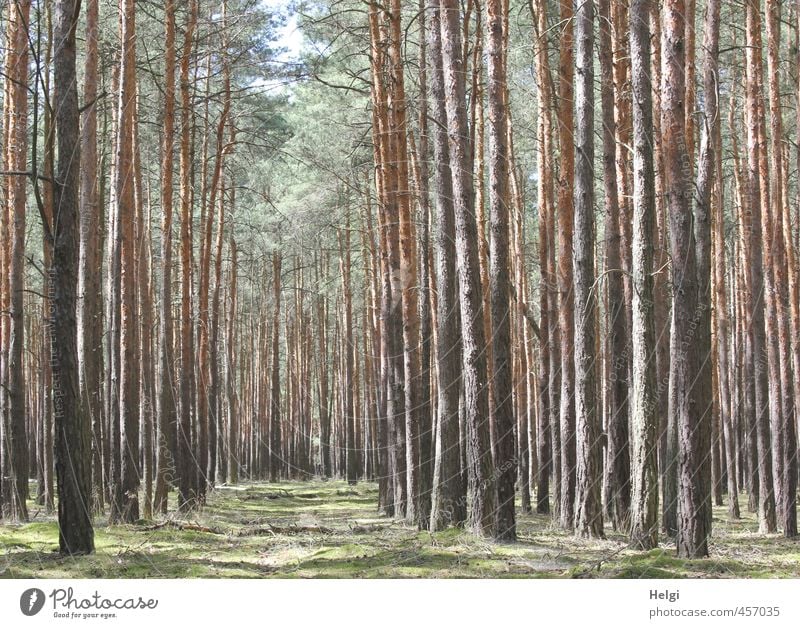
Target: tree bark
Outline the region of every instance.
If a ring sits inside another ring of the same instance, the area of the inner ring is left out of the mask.
[[[99,204],[99,193],[97,139],[98,52],[99,28],[99,6],[97,0],[88,0],[86,7],[86,52],[83,99],[87,107],[82,114],[81,137],[80,229],[81,247],[79,263],[79,293],[81,297],[78,310],[79,330],[78,348],[81,365],[81,391],[92,424],[93,474],[93,498],[94,508],[101,509],[103,504],[102,441],[103,408],[102,399],[103,374],[102,303],[102,272],[101,208]]]
[[[437,346],[438,386],[435,443],[436,448],[430,530],[435,531],[451,525],[464,524],[467,516],[466,491],[460,469],[459,442],[460,336],[460,313],[458,307],[455,238],[455,224],[452,175],[447,133],[447,119],[442,62],[441,17],[439,0],[428,0],[430,27],[429,31],[431,111],[433,119],[433,140],[436,169],[435,173],[436,195],[435,207],[437,227],[435,245],[436,256],[437,300]]]
[[[575,168],[573,270],[575,297],[574,361],[575,365],[576,473],[575,533],[580,537],[604,538],[601,496],[602,478],[602,458],[599,435],[599,417],[597,409],[596,365],[597,361],[595,338],[596,329],[595,266],[594,184],[593,177],[594,147],[594,82],[593,59],[595,14],[593,0],[581,0],[575,14],[576,64],[575,114],[577,125],[575,137]]]
[[[780,398],[775,405],[778,409],[773,426],[775,437],[773,447],[776,464],[775,472],[777,509],[784,535],[789,538],[797,536],[797,443],[795,416],[794,388],[798,378],[792,378],[792,361],[790,345],[790,298],[794,304],[797,287],[795,282],[790,283],[786,267],[794,271],[791,236],[787,237],[784,221],[790,219],[784,207],[785,186],[783,161],[783,128],[779,79],[780,13],[780,4],[774,0],[768,0],[766,27],[767,38],[771,167],[769,175],[771,186],[771,227],[767,237],[774,249],[773,256],[774,291],[773,296],[777,333],[772,339],[779,353],[778,360],[780,375]],[[790,287],[795,292],[790,297]]]
[[[764,193],[768,188],[768,183],[762,179],[767,176],[760,167],[763,135],[760,128],[762,123],[761,110],[763,99],[761,41],[761,23],[759,3],[755,0],[747,0],[746,7],[747,48],[745,52],[747,64],[746,109],[748,157],[749,158],[747,215],[746,222],[750,253],[750,326],[752,330],[752,348],[751,355],[754,384],[754,409],[757,437],[759,489],[759,530],[763,533],[776,532],[775,497],[773,479],[771,437],[768,409],[769,405],[768,369],[764,359],[767,352],[767,344],[765,326],[765,294],[769,277],[765,277],[765,266],[762,239],[763,230],[762,217],[769,200],[764,198]]]
[[[419,526],[425,525],[419,514],[419,445],[420,415],[419,380],[420,376],[418,292],[416,239],[412,223],[408,149],[407,144],[406,99],[402,56],[401,0],[392,0],[389,21],[389,42],[388,55],[391,86],[389,103],[390,125],[393,135],[393,146],[396,175],[397,221],[399,229],[399,276],[397,285],[401,295],[405,410],[405,468],[407,493],[406,518]]]
[[[601,93],[603,128],[603,173],[605,201],[605,269],[607,324],[608,334],[605,341],[607,369],[605,385],[606,407],[607,459],[605,499],[607,511],[615,530],[627,529],[630,507],[630,456],[628,427],[627,328],[621,259],[620,213],[617,174],[617,157],[614,95],[611,0],[601,0],[598,4],[600,41]]]
[[[710,533],[710,462],[708,458],[710,431],[710,415],[704,411],[704,400],[698,400],[693,385],[700,372],[699,353],[695,343],[695,328],[701,325],[702,313],[698,282],[696,240],[692,225],[690,168],[686,142],[684,89],[685,85],[685,68],[686,8],[684,0],[670,0],[665,3],[662,38],[664,69],[662,79],[662,126],[666,174],[665,187],[670,215],[670,243],[673,265],[673,328],[670,386],[675,390],[671,400],[670,415],[677,425],[679,443],[678,460],[677,548],[679,557],[694,558],[708,555],[707,538]]]
[[[94,537],[89,506],[91,497],[91,468],[90,421],[81,404],[78,377],[77,330],[76,317],[79,247],[79,201],[78,197],[80,153],[76,60],[76,31],[80,7],[76,0],[59,0],[56,4],[54,34],[54,97],[58,151],[55,192],[55,210],[52,227],[53,241],[53,265],[50,271],[52,365],[55,427],[55,457],[58,497],[59,547],[61,554],[87,554],[94,552]]]
[[[560,18],[564,25],[560,41],[559,60],[558,120],[560,161],[558,177],[557,224],[556,229],[559,339],[561,358],[560,421],[561,469],[560,510],[560,523],[563,528],[570,530],[574,528],[575,485],[576,481],[575,408],[574,316],[573,271],[572,265],[574,205],[574,163],[575,155],[572,118],[574,91],[574,75],[573,52],[574,11],[571,0],[559,0]]]
[[[179,510],[184,511],[194,509],[196,497],[192,444],[192,397],[194,393],[194,361],[193,330],[191,306],[192,292],[192,253],[191,224],[192,218],[191,161],[190,145],[191,135],[191,109],[189,76],[192,45],[197,18],[198,0],[190,0],[180,65],[181,123],[180,170],[181,225],[180,231],[181,251],[181,308],[180,353],[181,376],[180,381],[180,413],[177,431]]]
[[[469,156],[464,64],[461,56],[460,9],[456,0],[441,0],[443,68],[451,171],[453,183],[456,239],[455,243],[459,288],[462,341],[462,361],[465,406],[468,512],[467,527],[476,534],[489,535],[493,533],[496,504],[496,486],[491,482],[492,468],[490,444],[485,331],[481,314],[482,296],[478,255],[478,234],[474,211],[473,187]]]
[[[25,336],[24,313],[24,279],[27,187],[27,179],[23,176],[12,176],[8,185],[7,198],[10,238],[3,240],[10,243],[10,254],[8,260],[8,322],[7,387],[7,415],[6,450],[8,474],[3,497],[8,516],[20,521],[28,521],[26,500],[28,496],[29,456],[26,427],[28,418],[25,405],[26,379],[23,361]],[[9,152],[8,164],[11,170],[21,172],[27,171],[28,123],[28,80],[30,0],[23,0],[15,4],[11,12],[14,37],[9,54],[8,65],[13,74],[5,80],[11,82],[6,96],[9,100],[8,128]]]
[[[633,366],[632,371],[632,458],[631,469],[633,493],[630,536],[632,544],[639,549],[648,550],[658,546],[658,496],[657,434],[658,428],[655,353],[656,349],[654,312],[653,243],[655,207],[654,158],[651,138],[653,133],[652,91],[650,68],[650,0],[632,0],[629,17],[632,76],[634,144],[633,190],[632,331]]]
[[[502,0],[487,0],[489,141],[490,161],[490,270],[492,368],[491,379],[493,383],[495,435],[494,442],[494,461],[497,477],[497,495],[498,505],[494,535],[499,540],[516,540],[515,487],[518,460],[515,451],[515,423],[512,390],[511,321],[509,264],[509,179],[508,120],[504,97],[506,86],[506,60],[503,29],[504,23]]]
[[[120,8],[121,16],[122,64],[120,70],[120,89],[118,98],[115,186],[116,213],[119,224],[120,266],[120,313],[119,318],[120,350],[119,390],[120,458],[120,480],[111,513],[111,521],[132,522],[139,519],[139,503],[138,498],[139,476],[138,357],[138,348],[136,338],[136,294],[134,224],[135,218],[134,171],[133,147],[134,143],[134,113],[136,98],[135,54],[136,46],[135,11],[133,0],[126,0]]]
[[[177,453],[177,410],[175,396],[176,389],[173,347],[172,241],[174,157],[175,141],[175,72],[176,60],[175,37],[175,0],[165,0],[165,37],[164,106],[161,181],[162,236],[161,241],[161,298],[159,302],[159,339],[157,396],[158,404],[157,410],[158,420],[156,459],[156,482],[154,504],[155,511],[164,514],[167,509],[169,483],[174,476]]]

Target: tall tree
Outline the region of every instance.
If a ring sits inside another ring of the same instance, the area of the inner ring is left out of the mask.
[[[49,274],[52,308],[51,356],[55,426],[55,457],[58,497],[59,547],[62,554],[86,554],[94,552],[94,537],[91,519],[91,466],[90,421],[81,403],[78,378],[77,328],[76,319],[79,248],[79,201],[78,197],[80,160],[79,121],[76,62],[76,31],[81,6],[78,0],[58,0],[56,4],[54,30],[54,98],[58,152],[57,183],[54,187],[55,211],[52,225],[44,225],[53,236],[53,264]]]
[[[558,300],[555,257],[553,163],[554,144],[551,117],[551,98],[553,83],[548,62],[547,3],[543,0],[532,5],[538,42],[536,54],[540,157],[538,165],[539,179],[537,193],[539,213],[540,305],[540,325],[544,337],[540,349],[539,373],[540,383],[538,422],[537,457],[539,467],[537,473],[537,512],[544,513],[550,512],[549,500],[550,478],[552,474],[553,516],[558,520],[560,512],[561,468],[560,393],[560,371],[561,367],[558,336],[557,300]]]
[[[192,255],[191,224],[192,220],[191,157],[192,113],[190,96],[190,63],[192,56],[192,46],[198,11],[198,0],[190,0],[180,64],[181,121],[180,170],[181,227],[180,232],[181,253],[180,364],[181,368],[180,387],[180,413],[177,432],[179,507],[183,511],[193,508],[196,500],[192,442],[192,399],[195,379],[194,372],[193,327],[191,310],[192,288]]]
[[[229,280],[229,301],[228,316],[226,332],[226,391],[228,406],[228,454],[227,459],[228,467],[227,476],[230,483],[236,485],[239,481],[240,457],[239,443],[240,439],[240,406],[236,382],[238,358],[236,348],[236,329],[237,309],[238,251],[235,239],[231,236],[229,245],[231,260],[228,274]]]
[[[650,0],[632,0],[629,14],[633,101],[634,148],[633,183],[633,251],[632,262],[633,278],[632,340],[633,356],[632,381],[632,480],[633,496],[631,514],[631,541],[638,548],[647,550],[657,546],[658,538],[657,396],[655,381],[656,370],[655,355],[656,348],[654,319],[653,236],[655,208],[654,160],[652,143],[653,123],[650,53]]]
[[[575,429],[574,294],[572,261],[574,218],[574,175],[575,147],[573,123],[574,73],[573,53],[574,9],[572,0],[559,0],[561,21],[564,25],[560,41],[558,61],[558,132],[560,160],[559,164],[556,235],[559,339],[561,358],[560,422],[561,467],[560,510],[560,525],[566,529],[574,529],[574,517],[576,470]]]
[[[752,339],[752,350],[751,355],[753,374],[759,487],[759,528],[762,533],[776,532],[776,516],[773,477],[771,435],[769,419],[769,388],[768,367],[763,357],[767,352],[767,344],[765,315],[766,299],[765,291],[769,284],[768,264],[764,262],[762,218],[768,207],[768,183],[762,161],[764,133],[762,113],[763,103],[762,49],[760,3],[756,0],[746,0],[746,26],[747,44],[745,52],[747,72],[745,109],[746,113],[748,162],[749,162],[747,207],[745,216],[750,257],[750,288],[748,309]]]
[[[433,126],[433,142],[435,161],[435,208],[437,228],[435,244],[436,260],[437,302],[436,318],[437,330],[437,411],[435,439],[435,462],[430,530],[435,531],[450,525],[461,525],[466,519],[466,490],[460,469],[459,436],[460,343],[459,339],[460,315],[458,307],[453,187],[448,140],[446,129],[447,119],[442,62],[441,17],[439,0],[427,0],[428,16],[430,20],[429,41],[429,72]]]
[[[102,413],[103,352],[102,331],[102,273],[97,271],[102,267],[101,211],[99,201],[98,145],[97,132],[97,110],[99,67],[99,5],[97,0],[88,0],[86,6],[86,49],[83,98],[85,103],[82,115],[81,134],[80,229],[79,288],[80,297],[78,310],[79,328],[78,346],[80,363],[81,391],[92,425],[92,464],[93,480],[92,484],[95,506],[101,506],[103,498],[102,447],[102,427],[104,420]]]
[[[627,330],[621,261],[620,213],[617,175],[617,156],[613,62],[612,13],[610,0],[600,0],[598,4],[599,22],[599,56],[601,72],[601,97],[603,132],[603,171],[605,216],[604,220],[606,304],[608,334],[605,341],[607,362],[605,388],[608,443],[607,452],[607,478],[605,492],[606,507],[613,526],[622,530],[626,529],[630,507],[630,457],[628,431],[628,396],[626,347],[628,334]]]
[[[482,299],[478,253],[478,234],[474,211],[473,185],[467,141],[469,137],[464,79],[466,75],[462,55],[459,3],[453,0],[440,0],[441,16],[442,50],[448,135],[455,213],[455,243],[458,274],[461,326],[466,438],[468,512],[467,525],[474,533],[492,535],[496,505],[496,488],[491,481],[492,465],[489,437],[489,416],[485,332],[481,315]]]
[[[394,131],[393,145],[396,168],[397,198],[397,220],[399,228],[400,280],[402,319],[405,409],[406,463],[405,467],[408,496],[406,518],[424,528],[424,522],[420,519],[419,454],[420,406],[419,390],[420,386],[419,323],[416,238],[412,223],[407,136],[406,98],[401,47],[402,43],[401,0],[392,0],[390,9],[388,58],[391,83],[390,98],[390,128]]]
[[[602,467],[599,435],[600,429],[596,393],[596,360],[595,332],[596,327],[595,268],[594,182],[593,177],[594,147],[594,78],[593,63],[595,9],[593,0],[582,0],[577,6],[575,17],[576,63],[575,116],[577,123],[575,138],[575,166],[573,268],[575,298],[574,363],[575,373],[576,465],[575,533],[581,537],[604,537],[601,499]]]
[[[775,472],[776,496],[781,526],[786,537],[797,537],[797,441],[795,417],[794,392],[797,372],[793,381],[790,351],[790,315],[789,273],[794,274],[793,244],[791,237],[786,237],[784,221],[791,219],[783,206],[787,203],[783,147],[783,123],[780,88],[780,63],[779,56],[780,34],[780,4],[774,0],[768,0],[766,22],[767,43],[770,141],[771,155],[769,177],[771,188],[771,228],[766,236],[773,250],[774,317],[778,332],[771,338],[778,351],[777,361],[780,374],[780,397],[774,405],[778,408],[773,425],[774,432],[773,449],[776,462]],[[791,298],[793,303],[797,295],[792,293]]]
[[[7,193],[7,206],[10,237],[3,240],[10,243],[10,254],[8,260],[8,296],[7,301],[9,313],[7,337],[1,340],[8,348],[6,369],[7,377],[7,411],[6,436],[6,468],[2,472],[8,479],[3,493],[4,509],[14,518],[25,522],[28,518],[26,500],[28,496],[29,456],[26,429],[27,418],[25,397],[26,381],[23,361],[25,336],[24,313],[24,279],[27,185],[24,174],[27,169],[28,125],[28,81],[30,0],[23,0],[10,7],[11,32],[13,36],[8,55],[7,66],[11,73],[7,80],[10,84],[6,96],[9,114],[7,118],[9,149],[7,162],[10,170],[16,172],[9,183]]]
[[[281,279],[282,257],[281,252],[276,250],[272,256],[273,290],[273,312],[271,341],[270,394],[269,437],[269,480],[275,482],[283,473],[284,461],[281,454],[281,446],[283,430],[281,412],[280,345],[281,286]],[[352,420],[352,412],[350,417],[345,417],[345,420]]]
[[[504,3],[500,0],[487,0],[489,141],[490,161],[490,271],[492,370],[491,377],[494,395],[494,466],[498,470],[497,489],[498,506],[494,536],[502,540],[516,540],[515,485],[517,473],[517,458],[515,450],[515,423],[512,393],[512,380],[509,231],[509,175],[508,120],[505,100],[506,82],[506,58],[504,30]]]
[[[175,0],[167,0],[165,6],[164,110],[161,176],[162,237],[161,242],[161,298],[159,302],[159,320],[157,402],[158,428],[157,432],[155,510],[162,513],[166,513],[169,475],[174,473],[177,450],[177,411],[175,395],[176,388],[173,345],[172,270],[172,239],[175,130],[175,85],[176,51],[175,43],[176,15]]]
[[[127,0],[121,6],[121,39],[123,43],[120,72],[120,87],[117,106],[117,128],[115,182],[116,219],[119,223],[119,234],[121,281],[119,328],[120,339],[119,412],[121,460],[120,477],[116,497],[112,504],[111,520],[129,522],[139,520],[139,504],[138,497],[139,477],[138,356],[136,304],[135,248],[134,233],[135,212],[134,135],[136,96],[136,51],[135,6],[133,0]]]
[[[434,464],[433,437],[433,412],[435,407],[431,398],[432,391],[431,362],[433,345],[431,284],[432,276],[430,245],[430,232],[431,228],[429,156],[430,156],[428,119],[430,114],[428,103],[428,31],[426,9],[426,0],[419,0],[420,18],[419,76],[420,94],[418,125],[419,129],[418,190],[418,214],[417,221],[419,225],[417,250],[418,266],[420,340],[419,425],[419,461],[420,459],[418,517],[423,529],[429,528],[430,522]]]
[[[662,42],[664,67],[662,79],[662,126],[666,175],[665,188],[669,210],[670,244],[672,257],[673,291],[671,382],[675,392],[670,409],[676,423],[679,437],[678,474],[678,519],[677,542],[678,555],[687,559],[709,555],[707,542],[710,531],[710,464],[708,457],[710,442],[710,413],[704,412],[706,405],[695,397],[694,386],[700,371],[699,352],[693,337],[702,317],[698,282],[695,235],[692,224],[690,171],[687,167],[690,158],[686,148],[685,79],[686,6],[684,0],[669,0],[664,4]]]

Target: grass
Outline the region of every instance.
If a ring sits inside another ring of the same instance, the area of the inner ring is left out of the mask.
[[[517,544],[497,544],[456,529],[430,534],[376,514],[377,487],[366,482],[353,487],[338,481],[271,484],[249,484],[215,489],[202,511],[184,517],[170,511],[168,518],[109,527],[100,516],[96,523],[96,554],[84,557],[60,557],[57,552],[57,523],[31,502],[31,522],[20,525],[0,525],[0,578],[196,578],[319,578],[471,578],[540,577],[551,578],[735,578],[800,577],[800,542],[775,535],[758,536],[755,516],[747,512],[739,521],[728,521],[725,508],[715,508],[711,558],[692,561],[679,560],[670,541],[647,553],[628,549],[625,537],[608,529],[606,540],[579,540],[552,524],[549,515],[519,514]]]

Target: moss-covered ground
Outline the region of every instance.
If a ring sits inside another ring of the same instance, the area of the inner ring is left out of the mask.
[[[752,513],[744,513],[742,520],[729,522],[725,508],[715,508],[711,558],[692,561],[678,560],[673,544],[665,541],[658,550],[639,552],[628,549],[625,537],[608,529],[605,541],[577,539],[552,524],[549,515],[519,514],[517,544],[497,544],[454,529],[432,534],[376,514],[377,488],[365,482],[353,487],[339,481],[255,484],[216,488],[202,510],[188,516],[170,512],[167,517],[130,525],[107,526],[104,516],[96,518],[96,554],[84,557],[67,558],[58,556],[56,519],[31,502],[31,521],[23,525],[0,525],[0,577],[13,578],[64,577],[157,578],[227,577],[240,578],[282,577],[287,578],[333,577],[338,578],[488,577],[725,578],[800,577],[800,541],[757,534],[757,523]]]

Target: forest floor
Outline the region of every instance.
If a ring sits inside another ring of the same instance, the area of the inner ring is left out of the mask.
[[[673,543],[663,543],[659,549],[641,553],[628,549],[625,537],[607,529],[607,540],[580,540],[552,525],[549,515],[518,515],[518,543],[497,544],[456,529],[430,534],[376,514],[377,486],[365,482],[352,487],[341,481],[218,486],[203,510],[187,517],[170,512],[168,517],[131,525],[109,526],[99,517],[96,526],[96,554],[86,557],[64,558],[57,555],[57,521],[31,502],[31,521],[23,525],[0,525],[0,578],[111,578],[274,577],[399,578],[506,577],[661,578],[684,577],[699,578],[800,577],[800,542],[757,534],[757,522],[750,512],[738,521],[728,521],[726,508],[715,507],[710,559],[690,561],[678,560]]]

